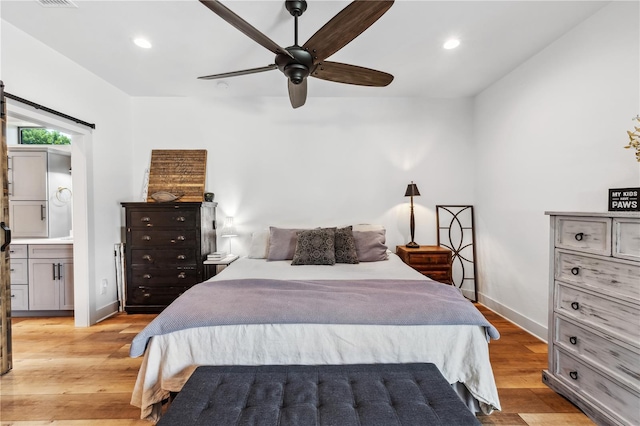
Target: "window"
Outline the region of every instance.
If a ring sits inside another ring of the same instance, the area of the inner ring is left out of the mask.
[[[39,127],[18,127],[18,143],[27,145],[67,145],[71,144],[71,140],[69,136],[62,133],[56,130]]]

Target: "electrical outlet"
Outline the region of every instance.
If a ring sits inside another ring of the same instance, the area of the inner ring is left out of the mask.
[[[106,279],[102,279],[101,283],[100,294],[104,295],[106,292],[108,285],[108,280]]]

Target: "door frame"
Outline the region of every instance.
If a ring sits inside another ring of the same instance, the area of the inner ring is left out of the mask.
[[[88,171],[87,164],[91,162],[91,155],[92,129],[72,122],[42,111],[34,109],[7,98],[7,117],[25,120],[71,135],[71,155],[73,202],[72,213],[74,276],[74,322],[76,327],[87,327],[91,326],[92,306],[95,311],[95,294],[90,291],[90,273],[95,268],[90,259],[88,215]]]

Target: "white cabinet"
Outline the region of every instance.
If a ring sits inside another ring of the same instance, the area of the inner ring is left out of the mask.
[[[11,295],[12,311],[19,311],[23,315],[44,314],[39,311],[72,311],[74,307],[73,244],[16,244],[10,246]]]
[[[575,404],[598,424],[611,425],[640,425],[640,262],[640,213],[565,213],[555,212],[551,214],[550,278],[548,370],[543,371],[543,382]]]
[[[10,227],[12,231],[12,236],[17,238],[32,237],[41,237],[46,238],[49,234],[49,226],[47,206],[47,201],[10,201],[9,205],[10,217]]]
[[[8,150],[8,183],[10,218],[10,224],[13,238],[49,237],[54,238],[68,236],[71,229],[71,192],[70,153],[49,147],[11,146]]]
[[[73,310],[73,264],[71,260],[67,259],[30,259],[29,264],[29,272],[31,278],[29,288],[29,302],[30,310]]]
[[[73,272],[72,245],[57,245],[32,244],[28,245],[29,255],[29,310],[73,310]]]
[[[30,150],[28,151],[17,151],[14,149],[10,149],[8,155],[9,182],[8,183],[9,196],[11,200],[46,200],[47,196],[47,152]]]
[[[28,300],[28,256],[27,245],[17,244],[12,244],[9,246],[10,264],[11,294],[11,307],[13,311],[25,311],[29,309]]]

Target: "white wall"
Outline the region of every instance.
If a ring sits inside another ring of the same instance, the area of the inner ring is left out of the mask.
[[[118,202],[138,200],[152,149],[208,149],[207,190],[217,193],[219,223],[227,215],[233,215],[242,235],[234,241],[234,252],[246,253],[250,232],[272,224],[321,226],[365,222],[383,223],[388,229],[388,246],[408,242],[408,201],[403,195],[407,184],[414,179],[423,195],[416,199],[417,243],[435,244],[435,204],[475,204],[481,300],[542,337],[546,334],[548,271],[548,220],[545,210],[606,210],[607,188],[638,185],[640,174],[632,153],[622,148],[633,116],[640,112],[637,2],[615,2],[602,10],[478,96],[476,100],[310,98],[304,108],[292,110],[286,98],[265,99],[131,98],[3,21],[0,68],[7,91],[97,124],[87,151],[88,184],[89,274],[94,319],[115,300],[112,248],[120,239],[122,211]],[[109,293],[100,296],[98,289],[101,278],[109,279]],[[51,65],[44,69],[31,61],[43,59]]]
[[[1,30],[1,76],[7,92],[95,124],[97,128],[90,133],[91,142],[78,154],[84,158],[73,157],[72,161],[86,161],[88,190],[87,199],[87,223],[88,253],[81,253],[88,261],[88,265],[81,265],[88,273],[86,278],[76,275],[79,285],[87,286],[90,300],[90,321],[94,322],[113,309],[116,296],[113,244],[120,241],[120,201],[130,199],[132,130],[131,122],[130,99],[127,95],[3,20]],[[103,277],[109,281],[106,294],[100,294],[99,285]],[[81,187],[74,184],[74,191]]]
[[[639,2],[615,2],[601,10],[478,96],[474,111],[477,158],[477,190],[481,299],[488,305],[541,337],[546,338],[549,258],[549,220],[544,211],[607,211],[608,189],[640,185],[640,168],[631,151],[622,148],[628,141],[626,130],[632,130],[632,120],[640,111],[640,38],[638,22]]]
[[[251,232],[273,225],[324,226],[363,223],[383,223],[387,228],[387,241],[390,248],[409,241],[409,200],[403,196],[408,183],[415,181],[422,195],[416,198],[416,241],[422,244],[436,244],[435,204],[473,204],[473,149],[471,131],[471,103],[469,99],[456,100],[310,98],[304,107],[293,111],[286,97],[251,100],[209,100],[189,98],[137,98],[133,100],[134,138],[134,168],[133,191],[139,195],[152,149],[208,149],[207,190],[214,192],[218,207],[218,223],[222,225],[224,217],[232,215],[241,235],[232,241],[232,250],[240,255],[247,252]],[[222,249],[229,249],[226,240]]]

